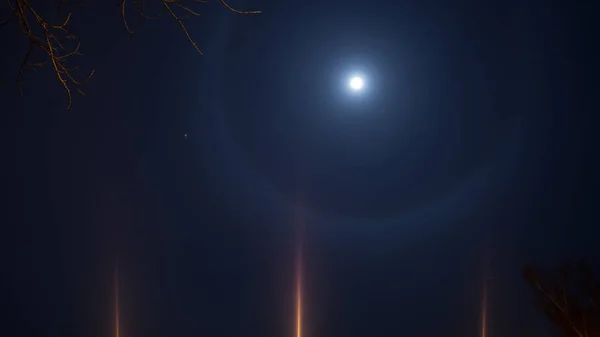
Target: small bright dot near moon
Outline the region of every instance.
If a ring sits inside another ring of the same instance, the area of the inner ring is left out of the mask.
[[[353,76],[355,77],[350,78],[349,84],[350,88],[354,90],[355,91],[360,91],[364,86],[364,81],[362,77],[358,76]]]

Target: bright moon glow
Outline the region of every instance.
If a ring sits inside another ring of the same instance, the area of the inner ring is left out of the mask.
[[[355,76],[350,79],[349,84],[350,88],[356,91],[360,91],[364,86],[364,81],[362,77],[358,76]]]

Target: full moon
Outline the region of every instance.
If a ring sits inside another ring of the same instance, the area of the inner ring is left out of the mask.
[[[359,91],[363,89],[364,85],[364,81],[362,77],[358,76],[353,76],[355,77],[350,78],[349,83],[349,87],[353,90],[355,91]]]

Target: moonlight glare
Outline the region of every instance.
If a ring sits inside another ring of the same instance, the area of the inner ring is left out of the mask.
[[[364,79],[360,76],[354,76],[350,78],[349,85],[350,88],[355,91],[359,91],[363,89],[364,87]]]

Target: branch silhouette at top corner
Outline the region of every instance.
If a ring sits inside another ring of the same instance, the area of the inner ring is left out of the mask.
[[[81,79],[76,74],[78,67],[69,65],[69,61],[74,57],[83,55],[80,51],[81,44],[77,36],[70,32],[68,25],[74,15],[72,9],[64,15],[60,15],[71,2],[70,0],[56,0],[58,17],[62,16],[58,23],[50,23],[47,15],[43,14],[34,7],[32,0],[8,0],[7,3],[10,9],[11,15],[5,20],[0,20],[0,27],[16,22],[20,33],[28,42],[27,50],[16,76],[18,91],[23,94],[23,80],[26,69],[31,69],[35,70],[46,65],[50,65],[56,77],[67,94],[67,110],[72,109],[72,91],[74,90],[83,96],[82,86],[90,80],[94,74],[94,70],[89,71]],[[128,21],[127,13],[130,6],[135,11],[140,19],[154,19],[160,17],[160,13],[154,16],[147,13],[147,4],[152,3],[159,5],[180,27],[188,40],[199,54],[203,54],[183,21],[189,16],[200,16],[199,12],[191,7],[195,4],[208,2],[204,0],[120,0],[119,7],[122,20],[128,35],[133,35],[133,31]],[[218,0],[226,9],[234,13],[245,15],[260,14],[262,11],[243,11],[233,8],[224,0]],[[34,54],[41,52],[43,61],[33,63]]]

